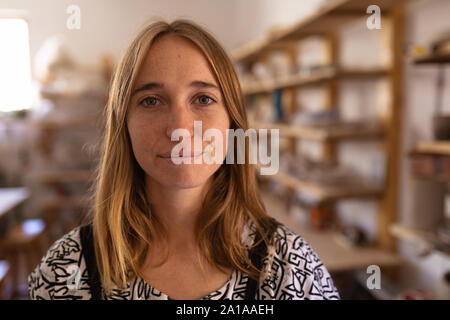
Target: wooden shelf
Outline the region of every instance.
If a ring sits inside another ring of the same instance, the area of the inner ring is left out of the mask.
[[[69,208],[84,209],[89,207],[89,202],[87,198],[82,196],[61,196],[61,197],[43,200],[39,202],[39,208],[42,210],[47,210],[64,209]]]
[[[347,186],[322,186],[316,183],[310,182],[302,181],[280,171],[277,174],[261,176],[261,178],[271,179],[278,182],[287,187],[301,192],[315,199],[319,202],[324,202],[333,201],[341,199],[362,198],[373,198],[379,197],[382,193],[382,189],[377,186]]]
[[[275,218],[307,241],[318,255],[325,266],[330,273],[352,270],[365,269],[370,265],[377,265],[381,267],[392,267],[397,266],[402,262],[398,255],[375,247],[355,247],[347,246],[341,239],[340,234],[334,231],[318,231],[310,230],[300,225],[298,221],[291,216],[289,216],[280,200],[274,195],[270,193],[262,192],[262,198],[269,215]]]
[[[414,59],[413,62],[415,64],[440,64],[444,63],[446,64],[450,63],[450,53],[446,53],[448,54],[432,54],[427,56]]]
[[[450,255],[450,246],[447,245],[447,251],[444,250],[444,245],[435,235],[430,232],[415,229],[405,226],[398,224],[394,224],[390,229],[391,233],[398,238],[409,242],[417,246],[422,248],[423,250],[441,252],[445,254]]]
[[[247,95],[268,92],[278,89],[282,89],[301,86],[311,85],[325,81],[333,79],[337,74],[335,70],[327,68],[328,69],[319,70],[312,72],[309,76],[301,75],[294,75],[288,76],[284,78],[275,80],[269,79],[265,81],[253,81],[242,84],[242,89],[243,93]]]
[[[276,33],[248,43],[234,50],[231,55],[235,62],[249,62],[258,58],[261,54],[289,43],[293,40],[298,40],[313,35],[323,35],[329,33],[330,30],[339,30],[349,23],[358,19],[367,18],[366,10],[371,5],[375,4],[379,6],[384,14],[397,5],[401,5],[409,0],[385,0],[381,1],[365,0],[333,0],[327,2],[316,11],[298,22],[285,28],[281,31]]]
[[[61,182],[65,183],[80,182],[88,182],[93,180],[93,173],[91,170],[83,169],[77,170],[62,170],[56,171],[42,172],[35,174],[30,177],[31,179],[40,183],[57,183]]]
[[[424,141],[418,143],[414,151],[415,153],[432,154],[441,155],[445,155],[450,156],[450,141],[432,141],[428,142]]]
[[[259,93],[270,92],[274,90],[295,87],[308,86],[323,83],[323,82],[335,79],[356,79],[381,77],[387,75],[387,70],[381,68],[365,69],[346,69],[338,70],[327,68],[327,69],[314,71],[307,75],[293,75],[274,80],[254,81],[242,84],[242,90],[245,95],[257,94]]]
[[[313,140],[327,140],[350,139],[380,138],[383,134],[383,130],[379,127],[368,125],[365,126],[361,125],[350,126],[345,124],[339,125],[334,125],[318,127],[307,126],[299,127],[301,126],[295,127],[291,125],[279,124],[269,124],[252,122],[249,127],[256,129],[279,129],[280,136],[292,137]]]
[[[93,98],[97,98],[105,101],[108,99],[108,95],[107,91],[103,92],[92,91],[80,92],[69,92],[71,91],[63,92],[58,92],[47,90],[41,90],[39,93],[41,98],[43,99],[54,100],[71,99],[83,97],[88,98],[88,97]]]
[[[64,120],[60,121],[54,120],[43,120],[45,121],[34,120],[30,122],[30,125],[39,127],[45,130],[50,130],[73,129],[84,129],[97,130],[100,128],[99,124],[94,121],[87,119],[81,119],[79,120]]]

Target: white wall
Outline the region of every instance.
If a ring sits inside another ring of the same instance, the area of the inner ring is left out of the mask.
[[[242,33],[235,29],[235,4],[238,0],[199,0],[191,1],[169,0],[41,0],[0,0],[0,14],[2,9],[19,9],[27,12],[26,16],[29,22],[31,54],[32,58],[47,37],[57,34],[61,34],[67,38],[68,46],[76,60],[83,64],[91,65],[96,64],[101,54],[110,54],[117,60],[123,50],[134,34],[145,22],[154,17],[161,17],[170,21],[176,18],[187,18],[192,19],[212,32],[223,45],[227,49],[235,47],[239,41],[239,37]],[[66,11],[70,4],[78,5],[81,10],[81,30],[70,30],[65,26],[69,15]]]
[[[276,26],[285,26],[294,23],[314,11],[325,0],[283,0],[279,1],[269,0],[242,0],[236,2],[236,25],[238,29],[237,38],[237,44],[242,44],[263,35],[269,28]]]

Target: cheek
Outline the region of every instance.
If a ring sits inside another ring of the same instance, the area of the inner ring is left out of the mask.
[[[206,148],[211,144],[213,144],[214,148],[211,155],[215,157],[220,157],[222,161],[225,159],[227,150],[227,131],[230,127],[230,122],[227,117],[216,117],[213,121],[209,121],[204,127],[203,130],[204,132],[209,129],[216,129],[220,133],[219,137],[216,137],[216,133],[211,137],[205,137],[205,141],[203,143],[203,147]],[[205,164],[206,167],[213,167],[217,165]],[[216,154],[220,149],[222,150],[221,154]],[[219,140],[215,139],[218,138]]]
[[[136,159],[141,166],[152,159],[151,156],[153,152],[155,141],[157,141],[156,132],[152,131],[155,129],[147,124],[140,123],[139,121],[129,121],[127,124],[132,148]]]
[[[222,139],[223,151],[224,157],[226,152],[227,131],[230,127],[231,123],[227,113],[225,113],[225,114],[221,119],[221,120],[216,123],[216,128],[219,129],[222,134]]]

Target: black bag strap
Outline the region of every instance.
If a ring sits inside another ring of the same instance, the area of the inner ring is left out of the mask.
[[[267,254],[267,247],[265,241],[261,241],[257,246],[250,249],[249,252],[249,257],[252,263],[256,268],[261,269],[262,265],[262,261]],[[245,296],[245,300],[255,300],[256,292],[258,288],[259,281],[258,281],[249,277],[248,276],[248,280],[246,288]],[[255,243],[262,239],[261,238],[258,232],[255,236]]]
[[[93,236],[92,223],[86,225],[80,226],[80,237],[81,241],[82,249],[81,253],[84,257],[88,274],[88,283],[90,288],[91,294],[91,300],[102,300],[102,289],[98,270],[96,261],[94,245]]]

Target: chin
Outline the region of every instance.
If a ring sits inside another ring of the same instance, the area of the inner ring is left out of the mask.
[[[174,179],[168,179],[167,183],[165,184],[169,187],[184,189],[195,188],[200,186],[204,184],[207,180],[208,179],[200,179],[197,177],[182,177],[184,178]]]
[[[168,187],[185,189],[198,187],[206,183],[211,176],[212,176],[213,172],[201,172],[204,170],[198,170],[189,169],[185,170],[175,170],[167,172],[161,172],[156,176],[151,177],[160,184]]]

